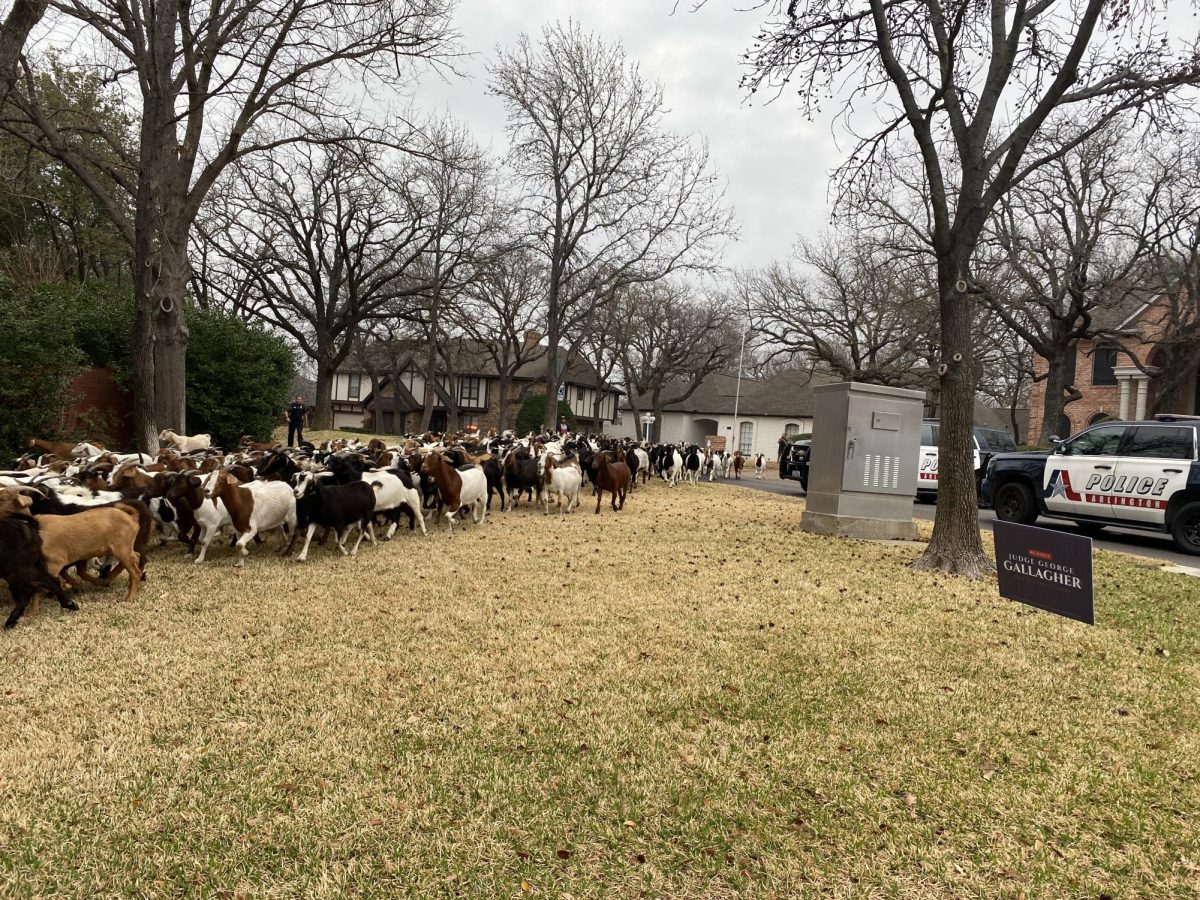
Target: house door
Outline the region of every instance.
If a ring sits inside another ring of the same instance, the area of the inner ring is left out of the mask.
[[[447,423],[447,412],[443,409],[435,409],[432,413],[430,423],[430,431],[441,433],[445,431]]]

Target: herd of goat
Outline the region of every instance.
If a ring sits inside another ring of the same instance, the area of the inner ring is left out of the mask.
[[[331,441],[293,449],[243,438],[234,452],[214,447],[208,435],[185,436],[165,429],[158,454],[114,453],[95,443],[68,443],[31,439],[12,470],[0,471],[0,577],[7,582],[15,605],[4,626],[13,627],[36,596],[49,593],[66,609],[78,609],[65,588],[79,587],[78,579],[106,586],[123,571],[128,577],[127,600],[137,597],[152,537],[181,542],[198,563],[204,563],[211,542],[221,533],[231,531],[237,566],[242,566],[252,544],[278,531],[281,552],[289,555],[304,535],[297,562],[306,561],[315,534],[322,529],[321,543],[332,535],[341,554],[355,555],[364,537],[375,544],[377,525],[389,540],[403,521],[427,534],[427,519],[444,518],[451,533],[456,519],[482,524],[495,497],[502,512],[517,507],[523,498],[550,511],[552,498],[563,515],[576,509],[584,482],[592,484],[598,513],[607,492],[613,512],[623,509],[627,494],[653,474],[670,484],[740,476],[746,459],[741,453],[711,452],[697,446],[653,445],[596,436],[494,436],[484,439],[430,435],[389,442]],[[101,565],[96,575],[89,570],[93,559]]]

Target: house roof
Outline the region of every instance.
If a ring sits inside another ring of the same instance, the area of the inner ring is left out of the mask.
[[[455,345],[457,375],[463,376],[497,378],[498,368],[482,342],[467,338],[457,338]],[[575,354],[569,359],[563,374],[565,383],[586,387],[598,387],[603,390],[618,392],[620,388],[602,380],[593,366],[582,356]],[[399,369],[422,368],[429,344],[424,341],[409,340],[393,342],[388,351],[401,353]],[[538,344],[529,360],[516,370],[513,377],[517,381],[543,381],[547,374],[547,347]],[[351,353],[339,367],[339,371],[365,372],[366,368],[356,356]]]
[[[813,388],[822,384],[832,383],[841,379],[820,372],[812,373],[806,370],[792,370],[779,373],[762,380],[742,378],[739,397],[737,376],[717,372],[705,377],[687,399],[666,403],[664,411],[714,415],[733,414],[735,405],[739,415],[806,418],[813,417],[815,406]],[[687,391],[691,384],[681,378],[667,383],[660,396],[667,398],[678,396]],[[626,409],[646,409],[650,404],[650,397],[632,396],[622,406]]]

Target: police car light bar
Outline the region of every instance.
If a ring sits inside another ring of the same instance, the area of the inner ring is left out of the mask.
[[[1174,422],[1175,421],[1200,421],[1200,416],[1196,415],[1190,415],[1170,413],[1160,413],[1155,416],[1156,421]]]

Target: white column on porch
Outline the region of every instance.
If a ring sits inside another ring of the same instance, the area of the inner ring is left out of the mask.
[[[1137,385],[1136,412],[1135,419],[1140,420],[1145,419],[1147,403],[1149,379],[1147,375],[1143,375],[1137,379]]]
[[[1155,367],[1149,367],[1144,371],[1141,367],[1134,365],[1114,367],[1114,373],[1118,381],[1119,389],[1119,418],[1123,420],[1135,419],[1140,420],[1145,418],[1148,403],[1149,385],[1150,380],[1159,370]],[[1136,383],[1136,395],[1132,394]],[[1133,409],[1131,410],[1131,400],[1133,400]]]

